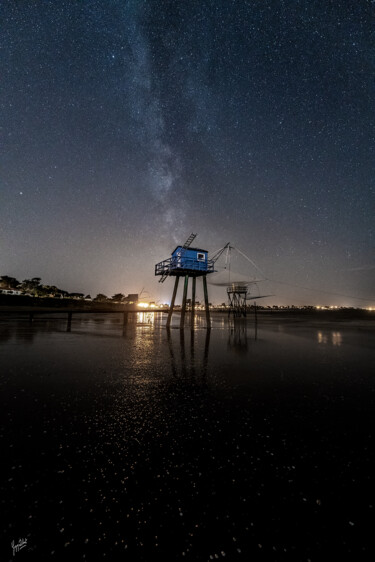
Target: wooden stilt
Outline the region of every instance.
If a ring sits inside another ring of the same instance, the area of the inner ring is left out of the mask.
[[[191,378],[195,379],[196,378],[196,374],[195,365],[196,367],[195,359],[195,355],[194,340],[195,334],[193,330],[194,329],[191,329],[190,336],[190,374]]]
[[[207,277],[205,274],[202,279],[203,279],[204,297],[205,301],[206,321],[208,330],[209,329],[211,328],[210,316],[209,305],[208,297],[207,282]]]
[[[167,329],[170,326],[172,317],[175,300],[177,292],[177,290],[179,282],[179,278],[180,277],[176,276],[174,289],[171,302],[166,325]]]
[[[172,373],[175,378],[178,378],[178,370],[177,368],[175,355],[173,350],[173,346],[171,334],[171,331],[169,327],[167,327],[167,338],[169,350],[171,358],[171,361]]]
[[[184,328],[184,324],[186,308],[187,293],[188,287],[188,282],[189,276],[185,274],[185,280],[184,284],[183,297],[181,313],[180,325],[180,329]]]
[[[123,313],[123,325],[125,326],[128,322],[128,313],[127,311]]]
[[[192,282],[192,292],[191,311],[191,330],[194,330],[195,312],[195,307],[196,287],[196,277],[193,277]]]
[[[206,333],[205,345],[203,359],[203,363],[202,374],[203,378],[205,378],[207,373],[208,359],[210,340],[211,331],[209,328]]]
[[[180,330],[180,349],[181,365],[181,369],[183,377],[184,377],[185,379],[187,370],[186,367],[186,362],[185,341],[185,335],[184,330]]]

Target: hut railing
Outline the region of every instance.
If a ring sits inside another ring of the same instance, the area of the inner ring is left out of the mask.
[[[189,258],[185,256],[183,257],[173,257],[163,261],[155,265],[155,275],[164,275],[173,272],[181,271],[182,272],[186,270],[191,271],[199,271],[203,272],[210,273],[214,272],[214,262],[211,260],[204,261],[200,261],[194,258]]]

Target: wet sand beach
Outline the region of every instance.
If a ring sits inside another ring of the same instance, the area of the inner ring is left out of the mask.
[[[195,331],[178,329],[178,314],[170,331],[166,331],[164,314],[132,314],[125,325],[118,314],[75,314],[69,327],[65,318],[44,315],[30,323],[26,317],[2,316],[0,320],[1,458],[1,497],[3,521],[0,560],[14,560],[12,545],[25,540],[23,549],[14,556],[35,560],[257,560],[369,560],[373,549],[374,507],[373,483],[375,470],[374,454],[375,344],[374,321],[366,317],[354,318],[258,314],[257,325],[253,316],[233,322],[224,314],[212,314],[212,330],[206,331],[204,315],[198,316]]]

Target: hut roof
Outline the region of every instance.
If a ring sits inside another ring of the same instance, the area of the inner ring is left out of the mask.
[[[208,251],[203,249],[189,247],[184,250],[190,251],[194,251],[208,253]],[[173,250],[172,255],[176,252],[176,250],[184,247],[181,245],[179,245]]]

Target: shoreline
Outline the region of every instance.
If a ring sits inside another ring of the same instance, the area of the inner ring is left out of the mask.
[[[224,310],[210,309],[211,321],[211,327],[215,329],[215,319],[224,317],[232,324],[239,326],[246,325],[251,326],[254,322],[259,326],[283,325],[286,327],[311,326],[339,328],[356,328],[360,330],[375,330],[375,311],[356,309],[328,310],[303,310],[293,309],[271,310],[257,309],[256,315],[253,310],[249,310],[246,317],[233,318]],[[27,306],[21,304],[12,306],[0,304],[0,322],[11,318],[18,319],[27,319],[31,321],[39,316],[44,318],[48,315],[67,315],[69,320],[78,314],[108,314],[123,315],[125,323],[128,314],[132,315],[140,313],[152,314],[159,313],[167,314],[169,309],[140,309],[135,305],[126,306],[117,304],[111,306],[105,305],[93,306],[74,303],[73,307],[70,303],[59,303],[60,306],[51,306],[51,304],[43,306],[38,302],[34,302],[34,304]],[[196,310],[195,314],[196,318],[205,316],[205,310]],[[182,310],[175,310],[173,314],[179,316]],[[186,314],[190,316],[190,309]]]

